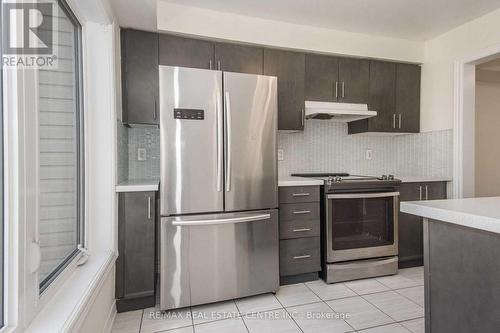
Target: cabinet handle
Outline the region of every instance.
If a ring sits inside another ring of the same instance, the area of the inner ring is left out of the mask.
[[[148,196],[148,213],[147,217],[150,221],[151,217],[151,198],[152,197]]]
[[[305,115],[305,110],[306,109],[302,108],[302,112],[301,123],[302,127],[304,127]]]
[[[419,200],[422,200],[422,186],[419,186]]]
[[[302,255],[298,256],[294,256],[293,259],[295,260],[302,259],[306,259],[311,257],[311,255]]]
[[[303,192],[305,193],[293,193],[292,196],[295,197],[309,196],[311,194],[309,193]]]
[[[427,201],[428,199],[428,185],[426,185],[425,188],[425,197]]]
[[[155,121],[157,118],[157,107],[156,98],[154,98],[154,104],[153,117]]]
[[[304,214],[308,214],[312,212],[309,210],[303,210],[301,211],[293,211],[293,214],[299,215]]]
[[[337,100],[338,96],[338,83],[336,80],[335,85],[335,97]]]
[[[211,71],[212,67],[212,60],[209,60],[209,68]]]
[[[399,129],[401,129],[402,123],[402,114],[399,114],[399,122],[398,126],[399,124]]]
[[[396,114],[393,114],[393,127],[395,130],[396,126]]]
[[[220,61],[217,62],[218,70],[221,70],[221,65]]]
[[[307,232],[312,230],[309,228],[300,228],[298,229],[294,229],[291,231],[296,232]]]
[[[342,82],[342,88],[341,86],[342,95],[341,93],[342,98],[345,98],[345,82]]]

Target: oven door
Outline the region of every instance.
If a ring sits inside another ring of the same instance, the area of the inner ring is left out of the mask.
[[[376,192],[374,193],[356,193],[328,194],[325,207],[326,211],[326,222],[325,243],[328,263],[352,260],[381,257],[398,255],[398,228],[399,192]]]

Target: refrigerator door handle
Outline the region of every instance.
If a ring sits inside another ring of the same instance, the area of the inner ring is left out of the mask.
[[[225,92],[226,110],[226,165],[226,190],[227,192],[231,191],[231,107],[230,96],[229,92]]]
[[[223,129],[222,131],[223,125],[223,119],[222,108],[221,95],[220,91],[217,91],[216,96],[216,113],[217,121],[216,119],[217,125],[217,158],[216,156],[217,162],[217,191],[220,192],[223,190]]]
[[[176,220],[172,222],[172,226],[201,226],[212,225],[231,224],[257,221],[270,219],[270,214],[269,213],[265,214],[257,214],[245,216],[228,218],[218,219],[213,219],[191,220]]]

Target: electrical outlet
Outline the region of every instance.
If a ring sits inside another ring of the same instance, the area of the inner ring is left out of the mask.
[[[282,149],[278,149],[277,152],[277,157],[278,161],[283,161],[284,159],[284,150]]]
[[[371,149],[367,149],[365,152],[365,156],[366,160],[372,160],[372,151]]]
[[[137,160],[140,161],[146,161],[147,159],[147,150],[144,148],[138,148],[137,151]]]

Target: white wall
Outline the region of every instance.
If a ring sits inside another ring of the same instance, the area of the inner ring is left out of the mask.
[[[115,180],[116,115],[115,108],[115,59],[114,54],[115,30],[113,25],[105,25],[89,22],[86,25],[86,38],[85,43],[88,47],[85,64],[84,73],[86,104],[85,119],[86,129],[85,138],[88,157],[86,161],[86,175],[88,186],[86,200],[86,205],[88,220],[87,230],[89,247],[95,252],[106,251],[114,248],[116,212],[114,210],[115,198],[116,194],[114,190]]]
[[[475,146],[475,196],[481,197],[486,196],[500,196],[500,178],[498,174],[500,167],[500,130],[500,83],[484,82],[478,81],[476,84],[476,106],[475,115],[476,125]],[[500,78],[500,72],[496,73]]]
[[[157,23],[159,31],[201,36],[212,38],[273,46],[285,48],[366,57],[389,59],[401,61],[420,63],[423,61],[423,43],[414,41],[327,29],[258,18],[181,5],[171,3],[159,0],[157,10]]]
[[[453,128],[454,66],[454,62],[471,56],[479,52],[500,44],[500,9],[499,9],[454,29],[425,43],[425,51],[424,64],[422,68],[422,100],[421,131],[428,131]]]
[[[79,329],[78,333],[98,333],[100,332],[107,333],[111,326],[116,313],[114,297],[114,279],[115,271],[114,267],[109,271],[105,280],[98,293],[96,298],[90,307],[90,310],[86,317],[82,320],[82,324]]]

